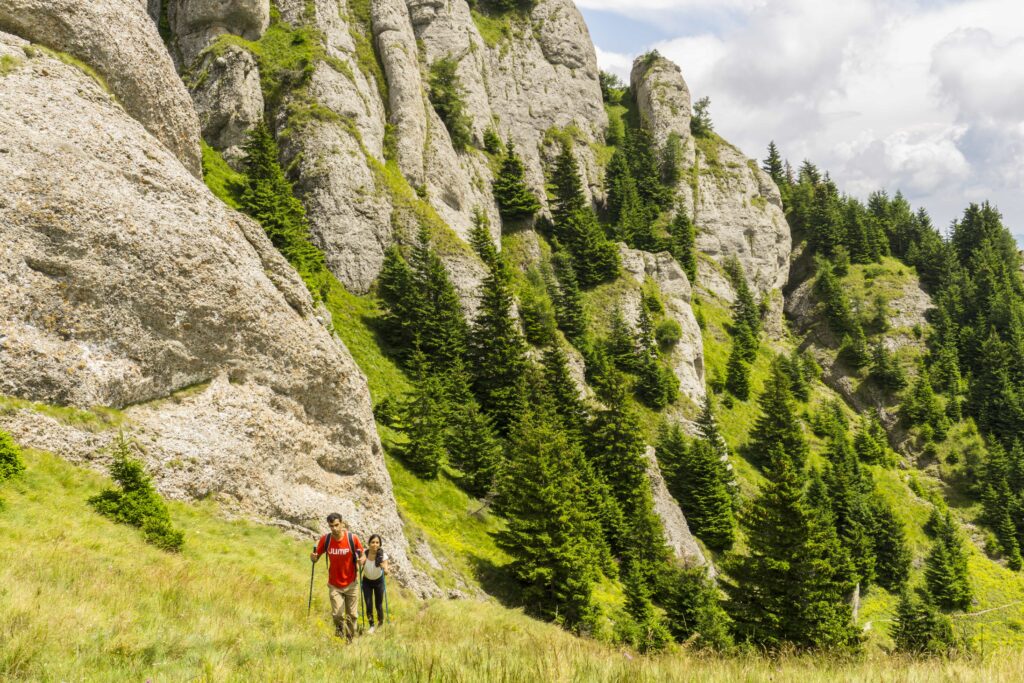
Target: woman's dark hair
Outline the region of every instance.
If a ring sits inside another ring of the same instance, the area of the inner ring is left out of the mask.
[[[343,521],[342,514],[334,512],[329,514],[326,519],[329,524],[336,520]]]
[[[376,560],[378,564],[385,556],[383,549],[383,542],[381,537],[377,534],[372,534],[367,540],[367,548],[371,542],[376,538],[380,543],[380,547],[378,548]]]

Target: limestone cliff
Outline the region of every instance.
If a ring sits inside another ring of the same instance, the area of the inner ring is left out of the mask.
[[[344,345],[329,334],[302,283],[255,223],[224,206],[155,138],[85,73],[9,34],[0,34],[0,51],[6,67],[0,79],[0,274],[0,366],[0,393],[53,404],[83,407],[98,405],[125,409],[125,429],[140,445],[163,493],[177,497],[215,497],[229,511],[320,529],[323,511],[337,508],[357,526],[388,533],[404,576],[415,582],[373,419],[366,382]],[[88,435],[27,409],[0,418],[25,445],[50,448],[75,461],[97,458],[111,436]],[[159,76],[162,62],[155,61],[150,79]]]

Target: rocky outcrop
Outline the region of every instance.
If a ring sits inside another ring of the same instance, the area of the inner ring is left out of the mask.
[[[666,252],[655,254],[629,248],[620,243],[619,249],[622,266],[639,284],[649,278],[657,285],[664,301],[666,317],[678,322],[682,331],[681,339],[670,351],[670,364],[680,383],[681,392],[699,405],[705,396],[703,346],[702,335],[691,306],[691,288],[685,272],[670,254]]]
[[[257,40],[267,28],[270,18],[269,0],[167,0],[167,18],[174,35],[174,45],[185,65],[191,64],[202,51],[221,34],[228,33],[250,40]]]
[[[644,456],[654,504],[654,511],[662,521],[666,542],[677,558],[691,565],[708,566],[709,574],[715,576],[714,566],[707,561],[696,539],[690,531],[684,514],[668,490],[657,461],[654,448],[648,446]]]
[[[0,393],[42,402],[81,407],[97,405],[125,408],[125,430],[137,441],[161,491],[175,497],[215,496],[227,510],[319,529],[325,513],[337,508],[359,530],[385,534],[406,579],[416,585],[374,422],[366,381],[342,343],[330,335],[301,281],[254,222],[225,207],[136,121],[78,69],[29,49],[22,40],[0,33],[0,52],[17,66],[0,79],[0,325]],[[25,446],[44,445],[71,459],[93,459],[102,442],[67,435],[30,410],[0,418]]]
[[[656,53],[636,58],[631,75],[631,90],[636,96],[641,118],[660,146],[675,132],[680,141],[684,168],[678,190],[684,207],[690,214],[697,229],[697,249],[720,263],[733,255],[739,260],[752,287],[761,294],[769,296],[770,312],[766,327],[777,334],[782,334],[782,299],[776,293],[786,284],[792,240],[777,187],[769,176],[733,146],[716,136],[695,140],[690,131],[690,94],[678,66]],[[698,286],[730,302],[735,296],[729,281],[704,265],[699,272]]]
[[[88,65],[101,76],[124,109],[161,142],[197,177],[201,177],[201,161],[198,119],[189,97],[146,9],[138,0],[4,0],[0,5],[0,29],[51,49],[67,53]]]
[[[238,46],[226,45],[223,50],[207,52],[198,68],[198,80],[190,89],[200,121],[203,138],[210,145],[221,152],[225,159],[237,168],[245,154],[243,148],[249,131],[264,117],[264,102],[260,86],[260,75],[256,61],[252,54]]]

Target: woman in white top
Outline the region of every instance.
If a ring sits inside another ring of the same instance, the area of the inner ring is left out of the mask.
[[[376,609],[377,618],[376,627],[383,624],[384,575],[388,570],[389,563],[386,555],[382,549],[382,541],[380,535],[374,534],[368,539],[363,570],[362,588],[366,614],[368,620],[370,633],[375,632],[374,615],[374,605]]]

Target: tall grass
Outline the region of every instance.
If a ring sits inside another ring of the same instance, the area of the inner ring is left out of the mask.
[[[360,637],[349,647],[334,638],[328,614],[322,565],[316,578],[313,615],[305,617],[309,583],[308,541],[291,538],[275,528],[219,518],[214,503],[170,504],[173,523],[189,530],[182,554],[166,554],[144,543],[138,531],[110,522],[91,511],[85,500],[106,485],[103,477],[45,453],[26,452],[27,475],[3,487],[9,506],[0,515],[0,680],[21,681],[468,681],[857,681],[1022,680],[1024,659],[1016,650],[973,660],[914,661],[875,655],[853,660],[792,656],[771,660],[751,655],[729,658],[704,657],[679,648],[657,657],[644,657],[572,635],[490,601],[414,600],[396,586],[390,586],[391,625],[381,633]]]

